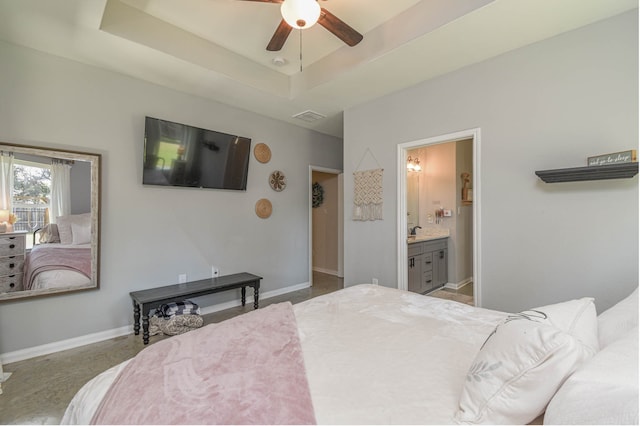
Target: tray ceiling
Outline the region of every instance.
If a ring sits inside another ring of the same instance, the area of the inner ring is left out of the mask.
[[[280,52],[268,52],[265,48],[281,18],[278,4],[233,0],[0,0],[0,40],[24,46],[111,70],[335,136],[342,137],[342,113],[345,109],[500,54],[638,7],[636,0],[320,0],[321,5],[365,36],[356,47],[348,47],[319,24],[301,32],[294,30]],[[308,109],[326,117],[312,122],[292,117]]]

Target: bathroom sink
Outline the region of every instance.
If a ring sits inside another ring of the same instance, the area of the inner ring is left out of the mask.
[[[427,229],[426,231],[418,235],[407,235],[407,243],[412,243],[433,240],[437,239],[448,238],[450,234],[448,229]]]

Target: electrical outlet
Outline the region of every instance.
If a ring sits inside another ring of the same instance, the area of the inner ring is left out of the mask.
[[[372,284],[377,285],[378,285],[378,279],[376,278],[372,278]]]
[[[181,283],[186,283],[187,281],[187,274],[179,274],[178,278],[178,282]]]
[[[220,273],[220,271],[218,267],[216,266],[212,266],[211,269],[212,274],[212,278],[216,278],[219,277]]]

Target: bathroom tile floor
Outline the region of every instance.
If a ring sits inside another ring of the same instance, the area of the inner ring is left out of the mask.
[[[429,294],[429,296],[441,298],[450,300],[454,300],[463,303],[473,306],[475,306],[474,299],[473,289],[474,289],[473,283],[470,283],[457,290],[455,290],[444,288],[441,289]]]
[[[131,334],[72,349],[4,365],[4,371],[13,373],[10,379],[3,384],[3,393],[0,397],[0,424],[59,424],[66,408],[75,393],[88,381],[101,372],[133,356],[144,348],[141,337]],[[343,287],[343,279],[330,275],[314,272],[313,276],[314,286],[260,301],[262,307],[275,303],[290,301],[295,304],[317,296],[335,291]],[[216,323],[252,310],[248,303],[245,307],[236,307],[222,311],[204,315],[205,324]],[[441,290],[431,295],[454,300],[460,295],[450,291]],[[160,335],[151,337],[151,343],[167,337]]]

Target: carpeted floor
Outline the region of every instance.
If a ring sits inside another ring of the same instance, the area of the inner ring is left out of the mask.
[[[5,372],[14,374],[2,385],[4,393],[0,397],[0,425],[11,424],[58,424],[70,400],[81,386],[101,372],[133,356],[144,348],[141,337],[131,334],[72,349],[4,365]],[[285,301],[296,303],[343,288],[343,279],[329,275],[314,272],[312,287],[270,298],[261,300],[260,307]],[[202,316],[206,324],[219,322],[252,310],[252,304],[248,304],[244,307],[240,306]],[[169,336],[157,335],[151,337],[150,343],[163,339]]]

